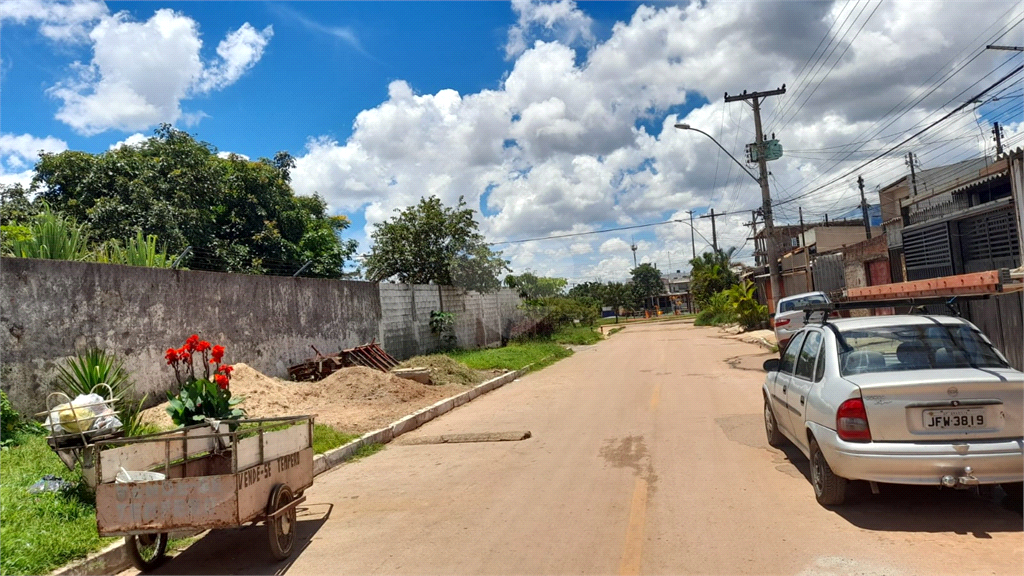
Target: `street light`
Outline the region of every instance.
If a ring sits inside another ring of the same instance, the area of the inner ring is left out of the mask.
[[[709,134],[699,129],[693,127],[685,123],[678,123],[673,126],[678,129],[695,131],[704,135],[710,139],[728,156],[746,173],[756,182],[760,184],[762,180],[755,176],[738,160],[715,139]]]

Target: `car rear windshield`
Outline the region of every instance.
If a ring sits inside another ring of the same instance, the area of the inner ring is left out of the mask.
[[[933,325],[887,326],[857,329],[840,330],[840,368],[843,375],[871,372],[978,367],[1001,368],[1009,366],[1006,361],[976,329],[964,324],[946,325],[937,322]]]
[[[782,301],[780,305],[782,313],[801,309],[810,304],[826,303],[827,301],[823,295],[812,295],[787,301]]]

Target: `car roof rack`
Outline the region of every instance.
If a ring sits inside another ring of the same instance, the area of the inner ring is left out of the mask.
[[[805,325],[810,321],[810,316],[815,312],[823,312],[821,323],[826,323],[830,313],[838,310],[873,309],[888,307],[909,307],[913,310],[926,305],[945,305],[952,315],[959,316],[959,311],[952,305],[959,301],[985,299],[993,295],[1024,291],[1024,267],[1012,270],[1006,268],[912,281],[846,289],[841,300],[829,303],[809,304],[803,308]]]
[[[823,312],[820,323],[825,324],[832,312],[843,310],[872,309],[898,307],[910,307],[912,311],[928,305],[945,305],[949,311],[951,315],[959,317],[960,313],[953,305],[960,301],[989,299],[991,295],[985,294],[977,294],[964,296],[909,298],[869,300],[843,301],[824,303],[809,304],[802,308],[804,315],[804,323],[809,324],[812,313]]]

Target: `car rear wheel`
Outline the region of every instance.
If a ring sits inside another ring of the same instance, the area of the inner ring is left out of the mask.
[[[848,485],[848,480],[834,474],[827,462],[817,442],[812,438],[809,446],[811,455],[810,459],[811,477],[817,501],[824,506],[838,506],[845,502]]]
[[[765,427],[768,444],[773,447],[779,447],[784,444],[785,439],[779,428],[768,399],[765,397],[764,406],[764,415]]]

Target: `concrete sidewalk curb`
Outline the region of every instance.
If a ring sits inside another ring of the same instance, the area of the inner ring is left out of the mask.
[[[315,477],[332,469],[350,458],[362,447],[373,444],[384,444],[401,435],[417,428],[439,416],[480,396],[513,381],[529,371],[532,364],[518,370],[507,373],[482,383],[458,395],[438,402],[402,418],[382,429],[370,432],[349,443],[316,456],[313,463]],[[118,573],[132,566],[122,539],[102,550],[51,573],[51,576],[99,576]],[[205,531],[191,531],[179,533],[172,533],[171,537],[178,538],[200,534]]]
[[[370,432],[347,444],[316,456],[313,463],[315,477],[326,472],[352,457],[362,447],[374,444],[385,444],[405,433],[412,431],[433,419],[450,411],[454,408],[469,402],[479,396],[502,386],[518,378],[527,372],[532,364],[522,369],[508,373],[480,384],[458,395],[445,399],[402,418],[382,429]]]

